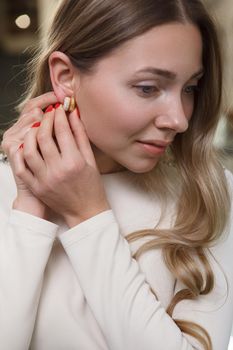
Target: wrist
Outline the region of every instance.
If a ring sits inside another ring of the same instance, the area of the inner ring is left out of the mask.
[[[94,210],[93,211],[81,216],[79,215],[64,215],[64,219],[68,227],[71,228],[99,214],[103,212],[111,209],[111,207],[107,204],[101,208]]]
[[[36,216],[43,219],[46,219],[46,206],[41,202],[35,198],[27,197],[22,198],[17,196],[13,202],[12,209],[22,211],[31,215]]]

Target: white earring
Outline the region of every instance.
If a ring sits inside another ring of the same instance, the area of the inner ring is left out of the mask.
[[[72,112],[75,108],[76,107],[76,103],[74,98],[73,96],[71,97],[65,97],[63,105],[64,110],[68,112]]]

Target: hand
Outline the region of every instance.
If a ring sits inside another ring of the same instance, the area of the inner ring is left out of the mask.
[[[68,226],[72,227],[89,218],[103,211],[110,209],[106,196],[101,178],[94,156],[92,149],[83,124],[79,118],[76,108],[68,117],[62,107],[62,106],[49,112],[45,113],[40,125],[38,128],[33,128],[25,135],[24,142],[24,148],[17,151],[20,161],[18,174],[21,180],[31,191],[37,198],[64,218]]]
[[[43,217],[45,210],[45,205],[41,201],[36,198],[28,187],[24,182],[18,175],[19,165],[20,161],[20,153],[17,151],[20,145],[23,144],[25,136],[35,122],[40,122],[43,117],[43,109],[50,104],[57,103],[57,98],[53,92],[50,92],[36,98],[32,99],[26,103],[17,122],[10,128],[4,133],[3,138],[2,147],[7,156],[12,169],[17,189],[17,197],[13,204],[13,208],[25,211],[29,213]]]

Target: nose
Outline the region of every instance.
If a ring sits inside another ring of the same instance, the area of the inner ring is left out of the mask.
[[[181,133],[185,132],[188,128],[188,120],[187,113],[185,113],[185,111],[181,98],[173,98],[173,99],[165,102],[160,114],[156,113],[155,123],[156,127],[162,129],[169,129],[174,131],[177,133]]]

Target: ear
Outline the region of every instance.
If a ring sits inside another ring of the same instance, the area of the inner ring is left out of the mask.
[[[63,103],[65,97],[74,95],[74,92],[77,88],[77,84],[78,74],[70,60],[68,56],[61,52],[55,51],[50,55],[49,60],[49,66],[51,82],[53,87],[54,92],[57,97],[59,102]]]

